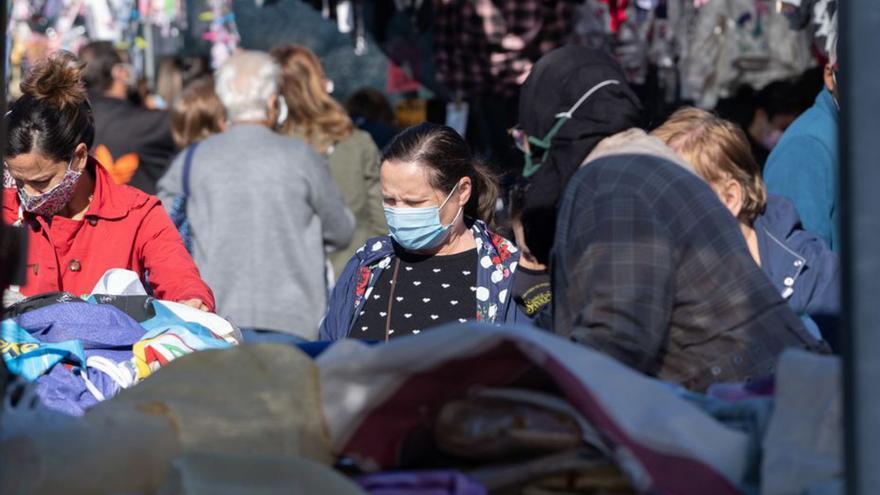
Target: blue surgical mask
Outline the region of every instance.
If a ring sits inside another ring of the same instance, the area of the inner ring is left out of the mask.
[[[448,236],[449,229],[455,222],[462,211],[461,207],[450,225],[443,225],[440,220],[440,212],[451,197],[458,185],[456,185],[441,205],[419,208],[403,208],[385,207],[384,209],[391,236],[400,246],[409,251],[416,251],[435,248],[444,242]]]

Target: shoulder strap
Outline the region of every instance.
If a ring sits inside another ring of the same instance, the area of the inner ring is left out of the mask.
[[[197,142],[191,145],[186,149],[185,153],[186,153],[184,162],[183,171],[183,196],[188,197],[190,193],[190,173],[192,164],[193,154],[199,143]]]

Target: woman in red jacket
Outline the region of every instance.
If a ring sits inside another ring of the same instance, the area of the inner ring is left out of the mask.
[[[65,291],[80,295],[89,293],[104,273],[113,268],[129,269],[148,279],[157,298],[181,302],[200,309],[214,311],[213,293],[202,280],[178,233],[157,198],[129,187],[114,184],[107,171],[87,154],[95,135],[93,115],[81,79],[82,64],[70,53],[62,52],[33,68],[21,85],[23,95],[5,116],[7,127],[5,166],[16,187],[4,189],[3,216],[6,223],[20,225],[28,229],[27,283],[19,290],[27,296],[54,291]]]

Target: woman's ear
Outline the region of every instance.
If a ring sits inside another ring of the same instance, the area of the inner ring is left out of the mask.
[[[470,177],[465,177],[460,180],[457,190],[458,194],[458,205],[463,208],[466,204],[467,205],[473,193],[473,185],[472,181]]]
[[[741,184],[733,178],[723,181],[715,188],[722,202],[735,217],[738,219],[744,204],[744,190]]]
[[[72,163],[71,168],[78,171],[84,171],[88,163],[88,159],[89,155],[87,146],[83,142],[77,145],[74,151]]]

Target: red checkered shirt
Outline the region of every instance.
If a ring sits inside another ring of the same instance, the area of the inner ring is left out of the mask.
[[[438,80],[454,93],[463,97],[489,94],[515,97],[519,87],[528,75],[534,63],[544,54],[564,44],[571,32],[574,6],[579,2],[575,0],[434,0],[434,50]]]

